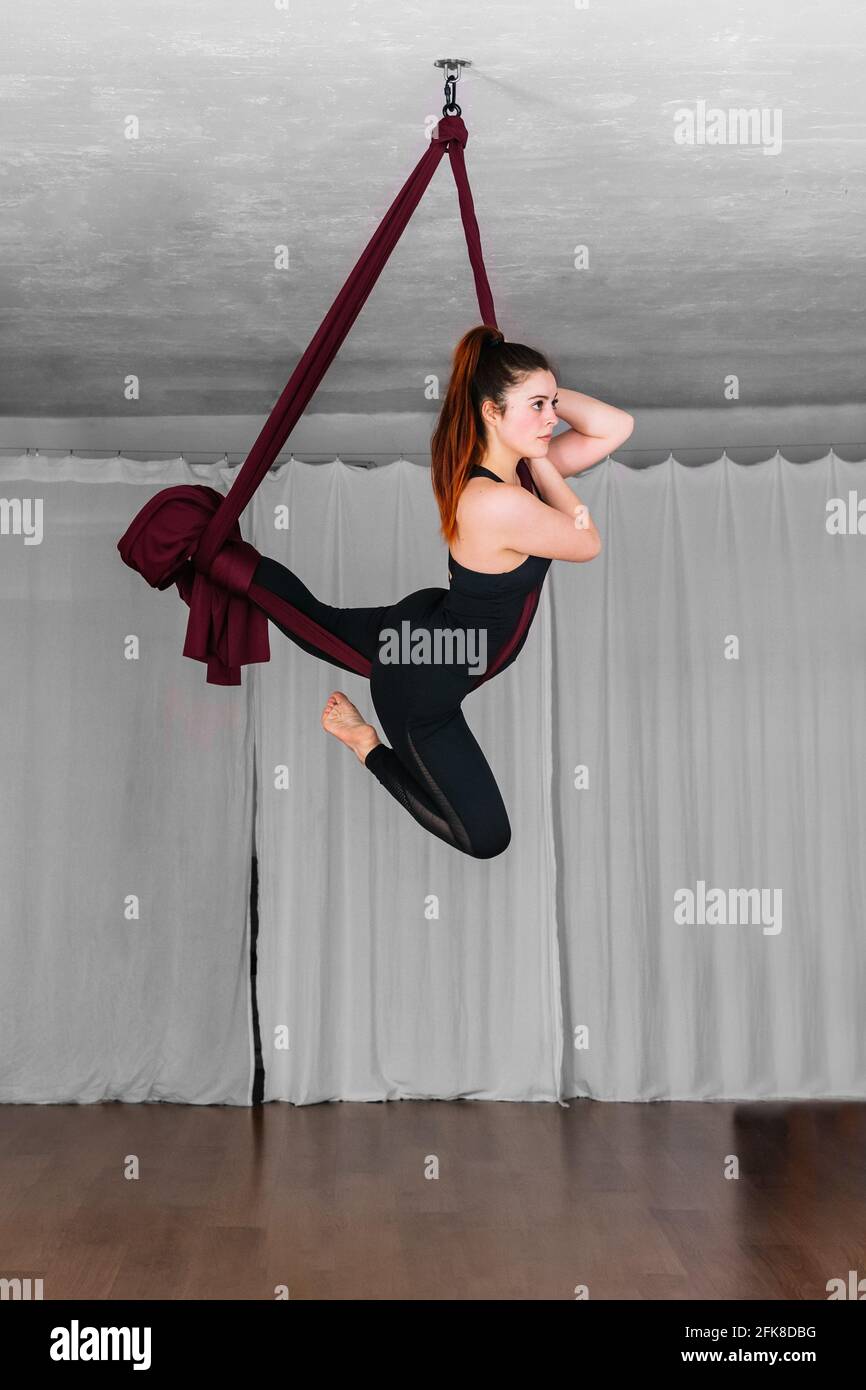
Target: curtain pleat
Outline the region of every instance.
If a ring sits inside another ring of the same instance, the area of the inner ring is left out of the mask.
[[[178,657],[184,617],[176,595],[154,592],[118,560],[115,538],[136,506],[165,484],[215,481],[213,469],[196,471],[181,462],[27,458],[0,461],[0,491],[7,517],[22,516],[36,543],[30,545],[12,520],[0,538],[0,709],[0,753],[4,805],[0,844],[0,1102],[163,1101],[249,1105],[253,1078],[249,933],[253,759],[251,705],[246,690],[206,686],[199,666]],[[41,500],[41,537],[34,525]]]

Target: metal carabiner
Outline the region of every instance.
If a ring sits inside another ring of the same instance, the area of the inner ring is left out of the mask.
[[[462,113],[462,109],[456,101],[456,84],[459,74],[446,77],[445,86],[445,103],[443,107],[443,116],[455,115],[459,117]]]

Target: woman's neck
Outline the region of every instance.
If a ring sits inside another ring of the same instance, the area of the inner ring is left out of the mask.
[[[501,459],[492,460],[484,457],[481,461],[480,466],[497,475],[503,482],[514,485],[519,485],[520,481],[517,471],[517,466],[520,460]]]

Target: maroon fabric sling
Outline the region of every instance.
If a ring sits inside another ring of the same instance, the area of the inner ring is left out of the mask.
[[[159,590],[174,584],[190,609],[183,655],[207,663],[208,684],[240,685],[242,665],[269,660],[268,613],[279,622],[284,601],[255,585],[255,602],[249,590],[260,553],[241,538],[238,520],[308,404],[374,286],[447,149],[450,159],[482,321],[497,326],[463,154],[469,136],[461,116],[447,115],[439,121],[428,148],[395,199],[305,351],[226,496],[205,485],[176,486],[160,491],[141,508],[117,546],[123,561]]]

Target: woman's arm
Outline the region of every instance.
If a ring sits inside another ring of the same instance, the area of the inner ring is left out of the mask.
[[[528,554],[579,562],[591,560],[601,552],[602,543],[588,509],[572,490],[549,458],[531,459],[531,472],[540,496],[523,487],[489,487],[477,501],[479,508],[483,500],[485,526],[506,548]]]
[[[575,529],[587,531],[594,543],[601,547],[601,541],[588,508],[564,480],[563,476],[548,457],[528,461],[533,479],[544,502],[570,518]]]
[[[572,428],[550,438],[547,455],[563,478],[574,475],[606,457],[622,444],[632,433],[635,421],[630,414],[618,408],[579,392],[562,387],[557,390],[557,415],[568,423]]]

